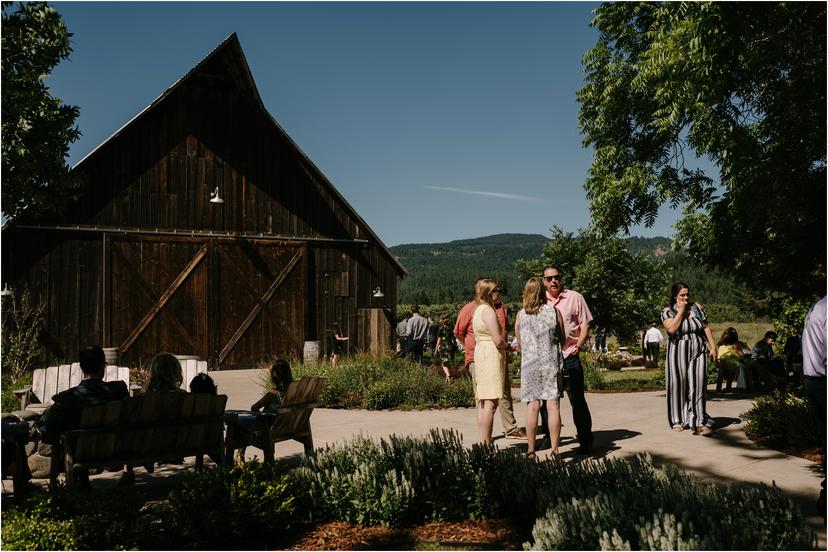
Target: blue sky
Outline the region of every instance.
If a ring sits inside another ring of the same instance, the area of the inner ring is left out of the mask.
[[[79,127],[84,136],[71,147],[70,161],[73,165],[151,102],[230,34],[236,31],[267,109],[387,245],[446,241],[506,232],[546,234],[553,223],[571,232],[589,224],[589,213],[583,185],[592,158],[578,134],[576,91],[583,83],[581,59],[598,37],[588,25],[595,3],[579,2],[522,3],[430,2],[399,3],[235,2],[53,2],[74,35],[72,56],[56,68],[48,83],[54,95],[80,108]],[[634,228],[633,235],[670,235],[678,213],[665,208],[653,229]]]

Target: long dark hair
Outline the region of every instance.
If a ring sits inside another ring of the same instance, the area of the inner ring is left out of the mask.
[[[723,333],[721,337],[717,343],[717,346],[726,345],[733,345],[739,343],[739,338],[736,329],[732,327],[728,327]]]
[[[291,369],[289,363],[283,359],[279,359],[274,362],[271,367],[270,374],[271,381],[276,389],[281,393],[285,393],[293,380]]]

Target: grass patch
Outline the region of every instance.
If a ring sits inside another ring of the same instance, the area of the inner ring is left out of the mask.
[[[710,327],[715,341],[718,341],[725,329],[732,327],[736,329],[740,340],[745,342],[750,348],[758,341],[763,338],[765,333],[774,329],[772,322],[765,321],[755,322],[735,322],[725,321],[721,322],[710,323]]]

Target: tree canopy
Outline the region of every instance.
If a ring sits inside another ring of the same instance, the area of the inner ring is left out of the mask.
[[[650,323],[657,320],[662,306],[668,299],[669,271],[663,262],[650,260],[644,253],[630,253],[625,240],[615,237],[602,237],[593,230],[580,230],[577,235],[554,226],[551,230],[552,238],[545,246],[539,259],[518,261],[517,266],[526,278],[541,274],[544,266],[553,265],[561,272],[565,287],[576,290],[584,296],[594,318],[593,325],[604,327],[623,342],[628,343],[637,341],[637,333]]]
[[[826,3],[739,3],[735,2],[627,3],[602,3],[591,24],[599,30],[598,44],[584,56],[586,85],[578,91],[579,121],[585,144],[594,148],[594,157],[585,186],[595,227],[606,235],[627,232],[633,224],[653,225],[660,206],[684,207],[684,215],[677,225],[676,245],[686,247],[694,256],[729,273],[758,293],[782,292],[797,297],[821,296],[825,291],[826,205]],[[720,174],[707,174],[692,162],[704,158],[711,160]]]
[[[21,3],[15,8],[12,2],[3,2],[2,7],[2,210],[7,217],[14,218],[23,212],[38,214],[58,211],[74,188],[66,162],[69,145],[81,135],[74,122],[79,112],[77,107],[62,104],[60,99],[52,97],[46,84],[46,79],[57,64],[71,53],[70,39],[72,35],[56,10],[43,2]]]

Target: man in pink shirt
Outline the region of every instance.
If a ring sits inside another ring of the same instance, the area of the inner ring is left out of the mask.
[[[461,307],[453,331],[456,338],[463,340],[465,348],[465,364],[471,376],[474,385],[474,357],[475,341],[472,320],[477,305],[474,300]],[[526,435],[522,429],[518,428],[514,414],[511,393],[511,378],[509,377],[507,364],[507,373],[504,379],[504,393],[498,405],[505,436],[524,439]],[[499,287],[491,294],[496,306],[496,312],[501,328],[504,341],[507,336],[506,331],[507,311],[501,300],[501,291]],[[475,281],[475,288],[480,280]]]
[[[559,310],[564,322],[565,341],[562,346],[564,361],[563,370],[566,380],[566,392],[573,411],[573,418],[577,431],[577,439],[580,446],[574,450],[578,454],[586,454],[592,450],[593,438],[591,416],[584,395],[584,377],[579,355],[579,351],[588,338],[590,323],[593,319],[585,300],[580,293],[564,288],[560,272],[556,267],[546,266],[543,272],[543,278],[545,283],[547,303]],[[541,410],[543,427],[549,427],[545,417],[546,409],[542,405]]]

